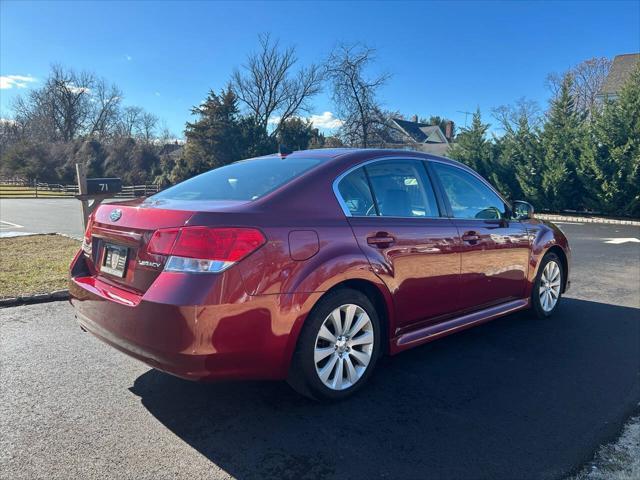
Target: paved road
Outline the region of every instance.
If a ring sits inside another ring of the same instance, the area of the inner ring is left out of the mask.
[[[92,478],[145,479],[183,478],[298,479],[311,478],[549,479],[562,478],[590,459],[599,444],[613,439],[640,402],[640,243],[604,244],[603,238],[639,237],[639,228],[590,225],[562,225],[572,241],[575,265],[572,289],[554,318],[540,322],[521,312],[383,361],[370,386],[353,399],[334,405],[320,405],[299,397],[283,383],[194,384],[154,371],[106,346],[78,329],[65,302],[1,310],[0,478]]]
[[[61,233],[79,238],[83,235],[81,203],[75,199],[0,199],[0,237],[3,233],[12,232],[53,233]]]

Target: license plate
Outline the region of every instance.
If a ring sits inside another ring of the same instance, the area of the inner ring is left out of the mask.
[[[106,244],[101,267],[101,271],[119,277],[124,277],[126,267],[128,250],[127,247]]]

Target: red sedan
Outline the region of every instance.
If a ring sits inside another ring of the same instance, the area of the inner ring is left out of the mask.
[[[368,380],[380,355],[398,352],[518,310],[530,308],[540,317],[551,316],[568,284],[570,252],[566,237],[552,224],[533,218],[533,208],[525,202],[507,203],[491,185],[471,169],[452,160],[409,151],[339,149],[304,151],[241,161],[201,174],[144,200],[101,205],[90,218],[82,248],[71,265],[71,300],[81,327],[120,350],[156,368],[187,379],[286,379],[299,392],[318,399],[339,399],[354,393]]]

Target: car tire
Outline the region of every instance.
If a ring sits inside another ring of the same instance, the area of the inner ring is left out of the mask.
[[[542,319],[550,317],[556,311],[561,299],[564,282],[564,273],[562,263],[559,258],[555,253],[549,252],[542,259],[534,284],[531,297],[532,310],[537,317]]]
[[[329,293],[316,304],[308,316],[298,339],[297,347],[292,359],[288,382],[293,388],[301,394],[319,401],[334,401],[348,397],[363,387],[371,375],[381,353],[381,324],[377,313],[372,303],[367,296],[356,290],[344,288]]]

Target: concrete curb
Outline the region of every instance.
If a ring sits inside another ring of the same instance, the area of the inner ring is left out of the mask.
[[[541,214],[535,213],[534,216],[539,219],[552,221],[566,221],[584,223],[615,224],[613,225],[627,225],[640,226],[640,221],[636,220],[613,219],[601,217],[577,216],[560,215],[550,214]]]
[[[53,292],[41,294],[37,294],[17,297],[0,299],[0,309],[5,308],[23,305],[42,303],[65,300],[69,298],[69,290],[58,290]]]

